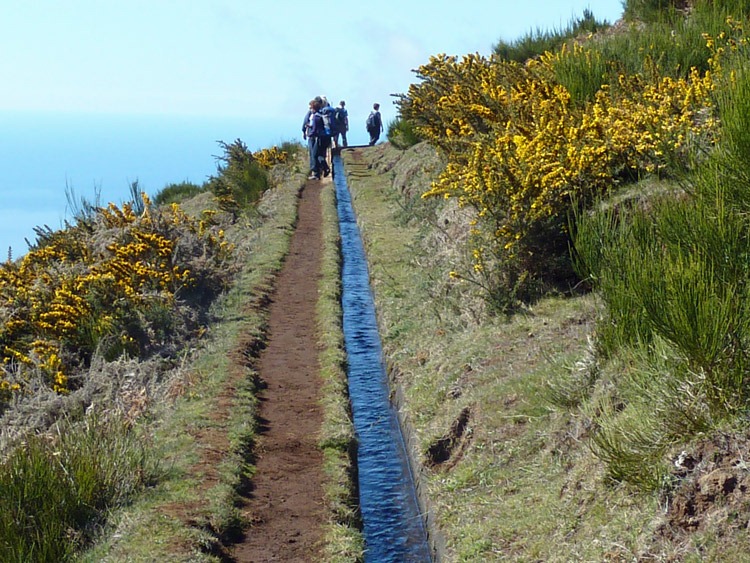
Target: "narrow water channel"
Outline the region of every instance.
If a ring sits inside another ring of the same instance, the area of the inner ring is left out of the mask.
[[[415,488],[397,415],[389,399],[389,390],[369,279],[367,261],[352,205],[341,158],[334,156],[334,175],[343,258],[342,289],[343,326],[348,363],[349,388],[358,443],[359,496],[363,521],[367,563],[404,562],[431,562],[431,557],[425,527],[416,499]]]

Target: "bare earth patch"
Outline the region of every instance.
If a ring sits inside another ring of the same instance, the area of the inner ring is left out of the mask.
[[[747,530],[750,525],[750,477],[746,460],[750,441],[747,436],[729,435],[719,435],[699,443],[690,451],[683,451],[674,459],[674,474],[682,480],[670,498],[665,525],[660,532],[669,538],[677,538],[686,533],[700,531],[713,522],[720,521],[726,522],[728,529]]]
[[[260,423],[256,466],[257,472],[252,481],[252,489],[244,508],[252,523],[244,538],[232,547],[232,560],[239,562],[301,561],[314,560],[321,537],[323,494],[322,454],[317,444],[322,415],[319,399],[320,380],[316,331],[316,307],[321,265],[322,245],[320,182],[309,182],[301,192],[298,211],[298,222],[284,266],[277,279],[269,308],[269,331],[267,345],[260,355],[258,369],[261,385],[259,414]]]

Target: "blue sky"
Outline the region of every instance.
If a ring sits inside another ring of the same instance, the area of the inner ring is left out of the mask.
[[[0,259],[5,259],[4,249],[11,245],[17,256],[26,250],[25,237],[34,240],[33,226],[60,227],[69,216],[66,193],[68,185],[91,202],[99,190],[104,203],[127,200],[133,179],[152,195],[169,183],[187,180],[200,183],[216,171],[217,140],[243,139],[252,150],[301,137],[300,126],[310,98],[326,94],[334,104],[345,98],[351,116],[350,144],[366,143],[364,122],[373,102],[379,102],[386,123],[397,115],[390,94],[405,93],[416,78],[412,70],[427,62],[432,54],[489,54],[498,40],[511,41],[533,30],[561,29],[588,7],[598,19],[614,23],[622,14],[622,0],[385,0],[373,3],[334,0],[326,2],[235,0],[35,0],[4,3],[0,23],[0,174]]]
[[[561,28],[589,7],[597,18],[615,22],[622,14],[622,0],[422,0],[366,2],[319,2],[236,0],[38,0],[8,3],[0,20],[0,70],[5,88],[0,89],[0,111],[68,112],[269,118],[304,114],[309,98],[323,93],[336,102],[345,98],[352,113],[365,113],[373,101],[381,102],[386,119],[395,115],[390,94],[405,92],[414,80],[413,70],[434,54],[488,53],[499,39],[510,41],[534,29]]]

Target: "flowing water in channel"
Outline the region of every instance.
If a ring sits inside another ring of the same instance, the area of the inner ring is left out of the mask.
[[[431,557],[423,520],[417,503],[414,484],[397,415],[389,399],[389,391],[364,250],[354,213],[341,158],[334,156],[334,183],[336,191],[343,260],[342,283],[343,326],[348,363],[349,389],[358,444],[358,466],[360,503],[363,520],[367,563],[404,562],[431,562]]]

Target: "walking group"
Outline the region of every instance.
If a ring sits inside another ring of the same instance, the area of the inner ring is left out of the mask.
[[[328,176],[331,172],[330,158],[329,154],[330,150],[348,146],[347,135],[349,128],[348,112],[345,106],[345,101],[340,101],[339,106],[333,108],[324,96],[318,96],[311,100],[302,125],[303,138],[307,141],[308,146],[310,170],[309,179],[318,179]],[[374,145],[377,141],[383,128],[378,104],[376,103],[366,122],[366,128],[370,137],[369,145]]]

